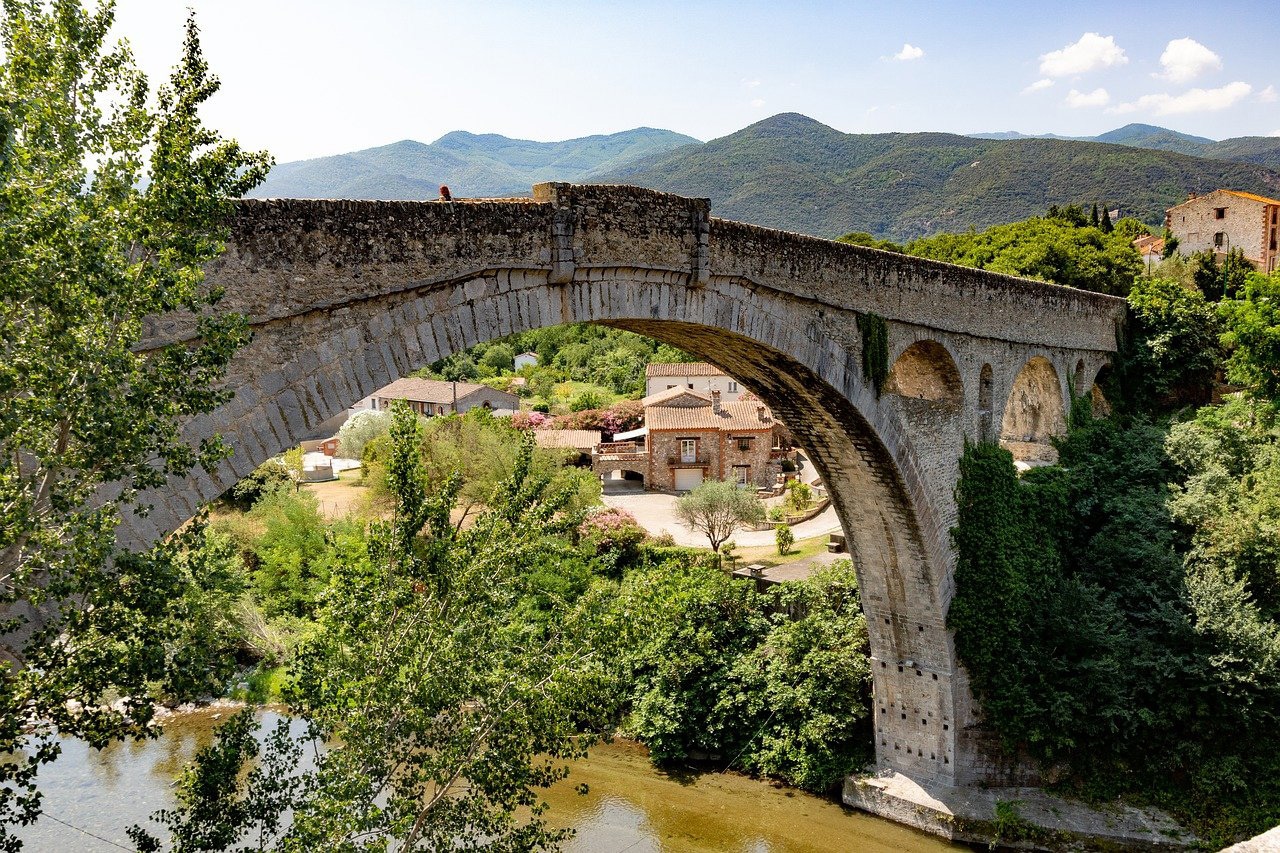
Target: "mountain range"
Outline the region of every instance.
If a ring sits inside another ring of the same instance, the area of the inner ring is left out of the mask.
[[[646,128],[549,144],[455,131],[428,145],[408,140],[359,152],[277,165],[253,197],[435,199],[439,184],[448,184],[457,196],[485,197],[529,194],[532,183],[548,180],[630,184],[710,199],[716,216],[829,237],[857,230],[898,240],[1013,221],[1041,213],[1051,204],[1098,203],[1154,224],[1188,193],[1226,187],[1272,195],[1280,193],[1280,137],[1248,137],[1217,142],[1147,125],[1130,125],[1091,139],[1029,137],[1014,133],[969,136],[941,133],[845,134],[801,114],[783,113],[706,143],[669,131]]]
[[[642,157],[689,144],[699,144],[697,139],[667,130],[640,128],[617,133],[549,143],[512,139],[495,134],[478,135],[462,131],[452,132],[429,144],[408,140],[350,153],[276,165],[263,183],[249,197],[342,198],[408,200],[437,198],[439,185],[451,185],[460,194],[473,197],[527,195],[534,183],[546,181],[592,182],[600,174]]]
[[[1172,151],[1193,156],[1262,165],[1274,170],[1280,170],[1280,137],[1273,136],[1232,138],[1218,141],[1147,124],[1133,123],[1093,137],[1068,137],[1051,134],[1029,135],[1014,131],[970,134],[975,139],[1053,139],[1109,143],[1151,149]]]

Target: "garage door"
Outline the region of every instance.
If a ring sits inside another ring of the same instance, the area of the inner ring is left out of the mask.
[[[685,491],[694,489],[702,483],[703,477],[702,469],[696,468],[690,469],[676,469],[675,474],[675,489],[678,491]]]

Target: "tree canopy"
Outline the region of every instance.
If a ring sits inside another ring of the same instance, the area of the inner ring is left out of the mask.
[[[3,764],[0,823],[31,820],[39,810],[34,772],[59,751],[54,731],[83,736],[95,745],[144,727],[151,713],[146,684],[169,676],[160,638],[183,627],[172,623],[167,601],[180,596],[184,575],[164,545],[142,556],[117,551],[114,530],[126,508],[145,513],[136,496],[200,465],[209,468],[229,453],[216,436],[191,447],[180,434],[181,419],[209,411],[230,396],[216,384],[234,350],[248,338],[244,318],[217,312],[218,292],[202,284],[202,266],[221,252],[232,201],[263,179],[270,160],[222,138],[201,123],[200,108],[219,88],[203,58],[194,19],[188,19],[183,55],[167,82],[154,95],[126,45],[106,43],[115,13],[111,1],[90,12],[76,0],[13,0],[4,4],[0,74],[0,390],[0,601],[6,608],[3,639],[9,670],[0,684],[0,749],[26,758]],[[173,311],[195,316],[189,344],[156,350],[146,346],[147,319]],[[124,711],[110,710],[104,699],[111,694],[125,696]]]

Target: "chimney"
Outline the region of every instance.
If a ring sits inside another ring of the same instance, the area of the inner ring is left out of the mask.
[[[711,390],[711,404],[713,413],[718,414],[721,412],[721,392],[718,390]]]
[[[763,422],[767,422],[766,411],[766,407],[762,405],[757,405],[757,414],[759,421]]]

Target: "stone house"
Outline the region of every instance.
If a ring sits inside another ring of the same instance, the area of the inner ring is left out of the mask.
[[[686,491],[694,488],[705,479],[722,479],[753,487],[774,485],[781,469],[773,460],[774,432],[778,424],[766,406],[754,401],[722,402],[720,391],[706,393],[676,386],[645,398],[644,450],[632,449],[634,455],[643,451],[645,484],[649,490]],[[597,457],[597,471],[604,460],[602,455]],[[618,451],[630,450],[619,446]]]
[[[427,417],[457,413],[461,414],[478,407],[488,408],[496,414],[510,414],[519,409],[519,397],[481,384],[462,382],[452,382],[406,377],[394,381],[370,395],[371,409],[380,410],[388,408],[395,400],[402,400],[408,403],[413,410]]]
[[[649,363],[646,368],[646,397],[673,388],[683,388],[709,394],[714,391],[720,392],[722,400],[727,403],[736,401],[744,390],[736,380],[713,365],[703,362],[673,364],[661,363]]]
[[[1223,255],[1237,248],[1261,271],[1271,273],[1277,268],[1278,244],[1277,236],[1280,225],[1280,200],[1240,191],[1219,189],[1202,196],[1192,193],[1185,202],[1167,210],[1164,226],[1178,239],[1178,252],[1184,256],[1207,250]]]

